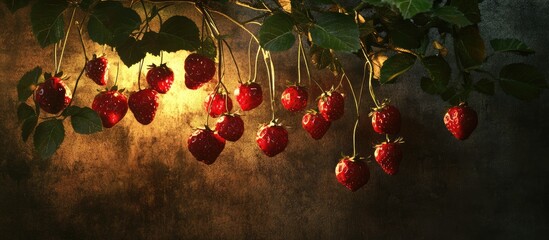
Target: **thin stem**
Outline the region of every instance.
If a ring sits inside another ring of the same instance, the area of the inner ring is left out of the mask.
[[[365,59],[367,65],[369,69],[369,77],[368,82],[369,92],[372,99],[377,109],[378,108],[380,107],[379,102],[378,102],[374,92],[372,83],[373,75],[373,66],[366,52],[366,50],[364,45],[361,41],[361,50]],[[366,69],[364,67],[364,71],[363,80],[365,77],[365,71]],[[361,89],[361,93],[362,95],[362,91]]]
[[[144,64],[144,59],[141,59],[140,63],[139,64],[138,80],[138,90],[141,91],[141,86],[140,81],[142,73],[142,68]]]
[[[68,105],[67,104],[67,108],[71,105],[76,95],[78,85],[81,78],[85,70],[86,66],[86,64],[84,64],[84,66],[78,76],[76,80],[75,85],[73,90],[71,99]]]
[[[76,22],[76,23],[78,27],[78,32],[80,41],[83,51],[84,56],[85,58],[85,62],[87,62],[89,60],[87,56],[87,52],[83,38],[82,33],[82,27],[80,23],[78,22]]]
[[[56,73],[58,73],[60,70],[61,65],[63,57],[67,42],[71,27],[73,22],[77,7],[74,7],[69,23],[69,25],[66,32],[63,44],[61,51],[61,56],[60,54],[59,62],[56,69]]]
[[[261,48],[258,44],[258,46],[255,59],[254,72],[254,76],[252,80],[252,82],[255,82],[257,78],[258,68],[259,55],[261,51]]]
[[[225,39],[222,39],[222,41],[226,46],[229,52],[234,64],[237,71],[238,78],[238,82],[241,83],[242,83],[242,81],[239,67],[235,57],[233,53],[232,49]]]
[[[144,11],[145,16],[146,26],[147,30],[150,30],[149,20],[149,16],[147,12],[147,10],[145,4],[143,0],[140,1]]]
[[[54,75],[57,74],[56,68],[58,64],[57,57],[58,48],[58,44],[57,41],[54,45],[54,68],[55,72]]]
[[[356,133],[360,116],[359,107],[359,103],[356,96],[354,89],[350,80],[346,74],[343,68],[341,70],[343,74],[342,73],[342,77],[345,77],[349,85],[355,105],[356,115],[357,113],[357,115],[353,132],[353,157],[356,156]]]
[[[263,58],[266,68],[269,81],[269,82],[270,103],[272,116],[271,121],[273,121],[277,118],[275,118],[274,101],[274,87],[275,89],[273,78],[274,80],[274,73],[272,68],[272,61],[270,61],[269,55],[268,51],[262,49],[261,51],[262,51]],[[271,64],[268,63],[271,62]]]
[[[301,83],[301,52],[303,47],[302,46],[301,36],[302,35],[298,34],[298,51],[297,53],[298,57],[297,64],[298,74],[298,78],[297,85],[300,85]]]
[[[212,10],[209,11],[220,15],[226,18],[245,31],[252,37],[257,44],[259,44],[259,41],[255,35],[248,29],[242,24],[233,18],[224,13],[218,11]]]
[[[249,59],[248,64],[248,80],[251,80],[252,76],[252,68],[251,64],[252,60],[251,53],[252,39],[250,38],[248,46],[248,61]]]
[[[163,51],[160,51],[160,65],[164,64],[163,63]]]
[[[309,86],[311,80],[316,84],[321,91],[321,92],[325,92],[324,91],[322,87],[317,80],[311,77],[310,69],[308,63],[309,60],[308,60],[307,56],[303,47],[301,48],[301,52],[303,56],[306,69],[306,71],[308,75],[309,81]]]
[[[112,86],[117,86],[117,83],[119,75],[119,69],[120,65],[118,60],[117,65],[117,71],[114,85]]]

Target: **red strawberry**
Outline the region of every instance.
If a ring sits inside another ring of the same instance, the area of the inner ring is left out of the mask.
[[[355,160],[355,157],[347,157],[341,158],[335,169],[336,178],[338,181],[340,183],[349,189],[354,192],[359,189],[363,186],[369,181],[370,175],[369,169],[365,161]]]
[[[323,115],[326,120],[331,121],[337,120],[341,118],[344,114],[344,96],[340,93],[334,90],[323,93],[318,101],[318,106],[319,112]]]
[[[126,97],[122,93],[118,91],[114,87],[114,89],[102,92],[96,95],[92,104],[92,109],[97,112],[101,119],[102,123],[105,128],[111,128],[123,118],[127,112],[128,108],[128,102]]]
[[[50,77],[44,82],[39,84],[35,91],[34,100],[39,104],[40,108],[49,113],[54,114],[59,112],[68,106],[71,100],[70,91],[61,78],[57,77]]]
[[[248,82],[244,83],[241,83],[238,88],[234,92],[235,98],[238,103],[243,111],[248,111],[253,109],[257,107],[261,104],[263,99],[262,94],[262,89],[260,85],[254,82]]]
[[[185,83],[188,88],[193,90],[198,88],[209,81],[214,77],[216,69],[214,61],[207,57],[196,53],[192,53],[186,58],[184,67],[185,71]]]
[[[129,100],[129,108],[138,122],[144,125],[148,125],[154,120],[159,103],[158,101],[159,99],[158,92],[153,89],[144,89],[130,95]]]
[[[101,86],[105,86],[107,84],[108,76],[108,59],[103,56],[98,57],[94,54],[92,59],[87,62],[85,68],[86,72],[86,76],[90,78],[92,80],[97,84]]]
[[[288,133],[286,129],[282,126],[274,122],[270,122],[272,123],[262,125],[257,132],[256,141],[259,147],[267,156],[272,157],[282,152],[286,147],[288,143]]]
[[[460,140],[466,140],[474,130],[478,123],[478,119],[476,111],[469,107],[467,103],[461,102],[458,106],[454,106],[450,108],[447,112],[444,117],[444,122],[447,128],[454,136],[456,138]]]
[[[159,93],[164,94],[169,91],[174,80],[174,73],[165,63],[158,66],[151,64],[146,76],[147,81],[150,87],[155,90]]]
[[[390,175],[393,175],[397,173],[399,169],[399,165],[402,159],[403,153],[402,155],[401,145],[403,142],[399,140],[395,142],[384,142],[381,144],[377,145],[374,154],[375,159],[385,172]]]
[[[321,114],[314,110],[310,110],[305,114],[302,119],[302,127],[309,133],[312,138],[317,140],[323,137],[324,135],[328,130],[331,124],[331,122],[327,121]]]
[[[219,135],[226,140],[234,142],[240,139],[243,134],[244,130],[244,123],[240,116],[236,114],[232,114],[228,115],[226,113],[217,120],[215,128]]]
[[[399,110],[395,107],[387,104],[383,104],[380,108],[374,108],[372,113],[369,114],[372,118],[372,124],[374,131],[380,134],[396,134],[400,131],[401,119]]]
[[[203,162],[208,165],[213,164],[217,158],[223,150],[225,146],[225,140],[216,133],[207,127],[202,129],[198,129],[189,137],[187,142],[189,150],[194,157],[199,161]]]
[[[308,97],[308,93],[304,87],[298,86],[291,86],[286,88],[282,94],[281,98],[281,102],[284,108],[292,112],[304,110],[306,108],[307,104]]]
[[[230,97],[226,94],[222,93],[210,93],[206,98],[204,102],[204,107],[206,111],[207,112],[208,112],[210,116],[215,118],[218,117],[224,113],[227,113],[231,111],[233,107],[232,101]]]

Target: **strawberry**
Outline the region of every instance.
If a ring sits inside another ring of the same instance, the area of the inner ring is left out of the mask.
[[[305,109],[307,105],[308,95],[306,88],[299,86],[290,86],[285,89],[282,94],[281,98],[281,102],[284,108],[288,110],[293,112],[300,111]]]
[[[282,152],[286,147],[288,143],[288,133],[286,129],[282,126],[273,121],[272,123],[262,125],[257,132],[256,141],[259,147],[267,156],[272,157]]]
[[[450,108],[447,112],[444,117],[444,122],[448,130],[459,140],[463,140],[467,139],[474,130],[478,123],[478,119],[476,111],[469,107],[467,103],[462,102],[458,106],[454,106]]]
[[[338,181],[340,183],[349,189],[353,192],[359,189],[367,183],[370,177],[369,169],[365,161],[355,160],[355,157],[346,156],[341,159],[340,160],[335,169],[336,178]]]
[[[384,103],[380,108],[374,108],[370,115],[372,118],[372,124],[374,131],[380,134],[396,134],[400,131],[401,119],[399,110],[395,107]]]
[[[85,69],[86,73],[86,76],[92,80],[97,84],[101,86],[105,86],[107,84],[108,76],[108,59],[103,56],[98,57],[94,54],[92,59],[87,62],[86,65]]]
[[[197,160],[202,162],[208,165],[213,164],[217,158],[223,150],[225,146],[225,140],[216,133],[207,127],[195,130],[192,135],[188,138],[187,145],[188,143],[188,148],[191,153]]]
[[[151,88],[155,90],[159,93],[164,94],[169,91],[174,80],[174,74],[171,68],[169,68],[165,63],[158,66],[154,64],[150,65],[146,77],[148,83]]]
[[[378,163],[387,174],[392,175],[396,174],[399,169],[399,165],[402,159],[403,153],[402,155],[401,144],[404,143],[400,139],[394,142],[384,142],[381,144],[375,146],[375,150],[374,155],[375,158]]]
[[[128,108],[128,102],[126,97],[114,87],[113,89],[101,92],[95,96],[92,105],[92,109],[97,112],[101,119],[102,123],[105,128],[110,128],[120,121],[126,115]]]
[[[196,53],[191,53],[185,60],[184,66],[185,72],[185,85],[190,89],[197,89],[205,83],[209,81],[214,77],[216,69],[214,61],[207,57]]]
[[[238,88],[234,92],[235,98],[238,103],[243,111],[248,111],[253,109],[257,107],[261,104],[263,99],[262,94],[262,89],[260,85],[254,82],[248,82],[244,83],[241,83]]]
[[[321,114],[316,111],[311,109],[303,116],[302,121],[302,126],[310,135],[313,139],[317,140],[323,137],[324,135],[328,130],[331,124],[331,122],[326,120]]]
[[[59,112],[68,106],[71,100],[71,92],[61,78],[57,77],[53,77],[49,76],[46,81],[38,85],[35,91],[34,98],[40,108],[49,113],[54,114]]]
[[[240,116],[236,114],[225,114],[217,120],[215,128],[219,135],[226,140],[234,142],[240,139],[243,134],[244,130],[244,123]]]
[[[217,118],[218,117],[224,113],[227,113],[231,111],[233,107],[232,101],[230,97],[226,94],[224,93],[210,93],[206,98],[204,102],[204,107],[211,117]]]
[[[319,112],[323,115],[326,120],[331,121],[337,120],[341,118],[344,114],[344,95],[334,90],[329,90],[331,91],[324,92],[320,97],[318,101],[318,106]]]
[[[138,122],[144,125],[148,125],[154,120],[159,103],[158,101],[159,99],[158,92],[153,89],[144,89],[130,95],[129,100],[129,108]]]

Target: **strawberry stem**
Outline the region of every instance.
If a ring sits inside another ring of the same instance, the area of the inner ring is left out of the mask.
[[[79,23],[81,22],[76,21],[75,24],[77,25],[79,37],[85,59],[85,63],[86,62],[90,59],[87,56],[87,52],[85,44],[83,39],[82,32],[83,26]],[[85,16],[82,20],[82,24],[84,22],[85,18]]]
[[[361,41],[361,50],[365,59],[366,62],[365,62],[369,69],[369,77],[368,81],[369,85],[369,92],[372,99],[376,107],[376,108],[380,108],[380,105],[376,98],[373,88],[372,82],[373,76],[373,67],[371,62],[366,52],[366,50],[364,45]],[[364,73],[363,78],[365,78],[366,69],[365,67],[364,69]]]
[[[74,21],[74,17],[76,12],[77,7],[74,7],[73,9],[67,30],[67,31],[64,38],[63,45],[61,51],[58,64],[56,68],[55,74],[59,73],[63,57],[67,42],[70,31],[71,28]]]
[[[141,90],[141,86],[140,81],[142,73],[142,68],[144,64],[144,59],[141,59],[140,63],[139,64],[138,79],[138,88],[139,92]]]
[[[297,64],[298,76],[297,85],[300,85],[301,81],[301,57],[302,45],[301,36],[302,35],[298,34],[298,51],[297,53],[298,57]]]
[[[310,69],[308,63],[309,60],[308,60],[307,56],[303,47],[301,49],[301,53],[303,56],[306,69],[306,70],[308,77],[309,81],[309,85],[311,85],[311,80],[318,86],[321,91],[321,92],[325,92],[324,91],[321,85],[315,79],[311,77]],[[301,44],[302,44],[301,40],[300,43]]]

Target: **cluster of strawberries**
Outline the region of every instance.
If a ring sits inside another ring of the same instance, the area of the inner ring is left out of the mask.
[[[98,113],[105,128],[111,128],[125,116],[129,108],[138,122],[144,125],[150,124],[154,120],[159,103],[159,94],[166,94],[170,89],[174,80],[174,73],[165,63],[158,66],[152,64],[148,71],[146,77],[149,88],[132,93],[128,99],[116,85],[97,94],[92,102],[92,109]],[[198,160],[208,165],[213,164],[225,147],[225,141],[238,141],[244,133],[244,123],[239,114],[231,113],[233,106],[232,100],[222,88],[217,88],[204,100],[204,108],[211,118],[217,118],[214,131],[207,126],[195,130],[187,141],[189,151]],[[340,119],[344,114],[344,95],[333,89],[322,93],[317,102],[318,110],[312,109],[306,111],[302,119],[302,126],[314,140],[321,139],[331,126],[331,122]],[[35,89],[35,100],[44,111],[53,114],[59,113],[70,104],[71,94],[61,76],[50,76]],[[466,140],[477,126],[477,113],[464,102],[459,105],[450,108],[444,117],[444,122],[449,131],[459,140]],[[185,86],[194,91],[213,79],[216,69],[214,61],[200,54],[192,53],[185,59]],[[265,155],[272,157],[284,151],[288,144],[288,132],[281,124],[274,120],[261,126],[256,134],[256,142]],[[353,157],[342,158],[336,166],[336,179],[352,191],[356,191],[368,182],[370,175],[367,163]],[[373,130],[378,134],[394,135],[399,133],[401,122],[400,112],[397,108],[385,102],[370,113]],[[401,137],[395,140],[384,142],[375,146],[374,158],[388,175],[397,174],[402,157]],[[246,82],[241,84],[234,90],[234,96],[242,111],[249,111],[259,106],[263,102],[262,88],[257,82]],[[289,111],[296,112],[306,110],[309,95],[306,88],[296,85],[286,87],[281,96],[282,106]],[[87,76],[100,86],[106,86],[108,78],[108,61],[106,56],[94,57],[87,62],[85,70]]]

